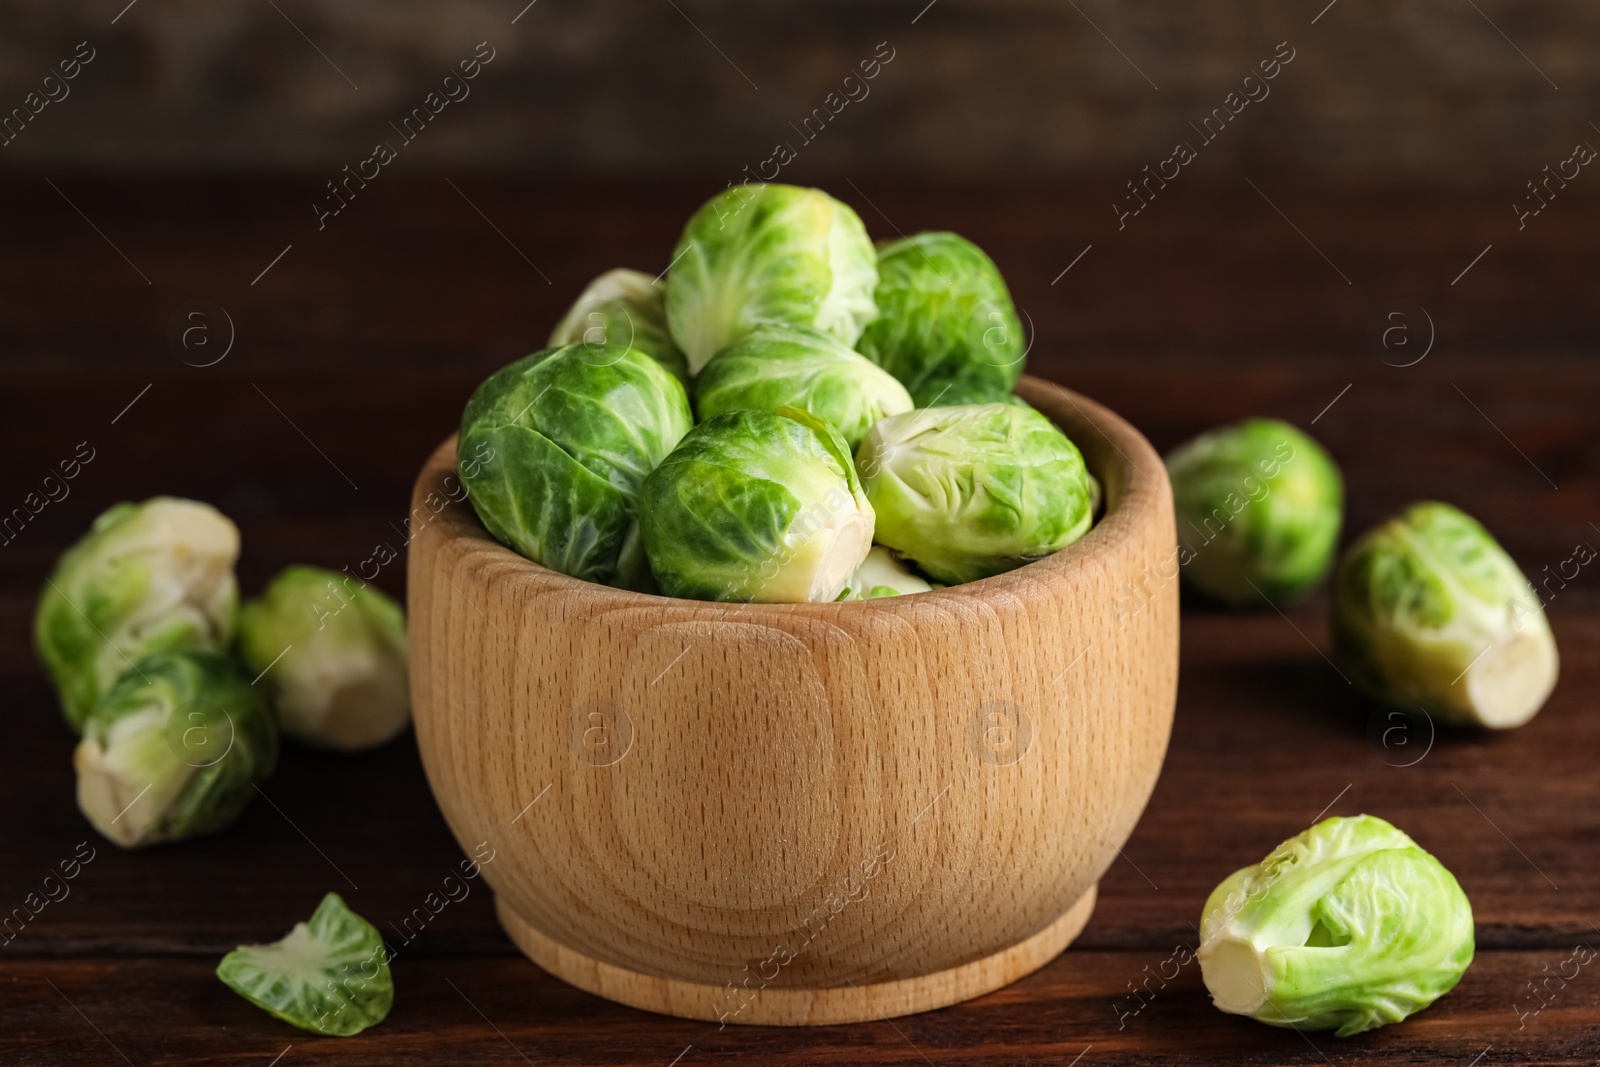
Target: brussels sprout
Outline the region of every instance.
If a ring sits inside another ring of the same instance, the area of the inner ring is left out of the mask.
[[[931,591],[932,586],[905,566],[890,550],[880,545],[874,545],[856,571],[850,583],[851,599],[873,599]]]
[[[852,346],[875,313],[872,293],[877,282],[876,255],[861,220],[851,208],[819,190],[778,184],[732,186],[705,204],[691,217],[677,246],[667,278],[667,315],[673,337],[687,358],[689,373],[694,376],[722,348],[764,321],[813,326]]]
[[[61,556],[41,595],[35,617],[35,646],[58,691],[67,720],[77,731],[95,703],[132,664],[153,653],[177,648],[225,649],[232,638],[237,612],[237,584],[232,570],[239,551],[239,532],[232,522],[207,504],[160,496],[139,504],[121,503],[97,517],[89,533]]]
[[[1439,503],[1421,503],[1361,536],[1341,561],[1333,589],[1333,630],[1340,656],[1357,685],[1378,700],[1419,707],[1454,724],[1508,728],[1522,725],[1536,714],[1553,690],[1559,670],[1557,649],[1539,598],[1521,571],[1482,525],[1452,506]]]
[[[701,372],[695,384],[695,406],[702,422],[728,411],[743,409],[774,409],[783,405],[808,411],[834,426],[853,450],[876,420],[913,409],[910,397],[895,378],[830,335],[809,327],[770,325],[758,327],[717,353]]]
[[[241,946],[224,956],[217,969],[218,978],[239,995],[278,1018],[304,1030],[331,1036],[351,1036],[383,1021],[392,1007],[394,993],[388,952],[377,929],[349,909],[338,894],[328,892],[308,922],[297,922],[285,938],[270,944]]]
[[[689,378],[685,357],[673,341],[667,326],[665,304],[665,285],[647,274],[627,269],[615,269],[599,276],[584,290],[552,333],[547,344],[552,347],[581,343],[594,347],[611,346],[631,347],[654,358],[687,386]]]
[[[460,471],[477,514],[491,534],[531,560],[575,577],[631,588],[648,588],[649,574],[639,541],[636,521],[638,493],[645,477],[694,424],[683,385],[651,357],[632,349],[578,344],[540,351],[502,368],[478,387],[465,408],[457,451]]]
[[[1053,553],[1081,537],[1091,526],[1091,483],[1081,455],[1075,445],[1038,411],[1001,403],[920,410],[887,418],[874,425],[855,457],[876,517],[876,540],[911,560],[936,581],[954,585],[1004,572]]]
[[[262,694],[241,677],[232,661],[211,651],[184,650],[158,653],[139,661],[119,678],[83,722],[83,736],[74,753],[79,807],[96,829],[117,845],[128,848],[194,837],[221,830],[236,820],[253,793],[255,784],[269,776],[277,760],[278,734]]]
[[[1474,928],[1470,903],[1449,870],[1402,832],[1379,818],[1365,816],[1329,818],[1281,844],[1259,864],[1237,871],[1215,889],[1204,907],[1198,956],[1206,985],[1217,1008],[1273,1025],[1335,1031],[1342,1037],[1403,1020],[1454,988],[1474,956]]]
[[[863,493],[846,446],[836,431],[812,414],[787,407],[774,411],[742,410],[721,415],[696,427],[646,481],[642,499],[643,539],[655,577],[665,595],[707,600],[770,602],[832,601],[839,598],[871,546],[874,514]]]
[[[381,591],[336,572],[308,566],[292,566],[277,574],[260,598],[245,605],[239,617],[239,655],[249,672],[268,688],[283,732],[310,745],[355,752],[383,744],[400,732],[410,720],[405,619],[401,608]]]
[[[856,348],[905,384],[918,407],[949,406],[1005,401],[1022,373],[1025,357],[1024,334],[1005,283],[991,259],[975,245],[954,233],[924,233],[886,244],[878,253],[877,318],[866,327]]]
[[[1332,564],[1342,518],[1343,484],[1337,465],[1315,440],[1283,421],[1254,419],[1207,432],[1178,448],[1166,460],[1173,490],[1185,581],[1194,591],[1232,606],[1289,601],[1305,596],[1321,582]]]

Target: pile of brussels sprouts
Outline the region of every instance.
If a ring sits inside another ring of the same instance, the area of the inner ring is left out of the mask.
[[[1541,600],[1519,568],[1480,524],[1448,503],[1420,502],[1364,533],[1334,565],[1343,512],[1343,486],[1338,466],[1314,439],[1284,422],[1259,418],[1205,433],[1166,458],[1176,504],[1179,568],[1186,589],[1232,607],[1267,606],[1305,598],[1333,571],[1332,626],[1340,662],[1353,683],[1379,702],[1436,716],[1447,724],[1505,729],[1526,723],[1542,707],[1556,683],[1559,657]],[[1205,905],[1198,959],[1216,1007],[1275,1025],[1334,1030],[1342,1037],[1405,1019],[1454,987],[1474,956],[1474,928],[1469,902],[1449,870],[1381,818],[1361,816],[1327,820],[1278,846],[1262,863],[1240,870],[1219,885]]]
[[[302,566],[288,567],[271,581],[261,597],[240,608],[234,568],[241,541],[236,525],[208,504],[160,496],[139,504],[120,503],[98,517],[91,530],[62,556],[45,584],[35,615],[35,643],[71,727],[82,736],[74,754],[79,808],[99,832],[119,846],[130,848],[206,835],[232,824],[276,764],[280,731],[310,745],[346,751],[367,749],[392,739],[409,721],[405,623],[401,609],[381,592],[340,573]]]
[[[771,184],[731,187],[690,218],[663,283],[639,272],[615,269],[593,281],[554,330],[547,347],[498,370],[475,391],[463,412],[457,459],[476,512],[491,535],[531,560],[576,578],[675,597],[734,602],[816,602],[910,594],[1002,573],[1058,551],[1089,530],[1100,491],[1076,446],[1046,418],[1012,395],[1024,361],[1022,329],[994,262],[972,243],[952,233],[926,233],[874,247],[854,210],[819,190]]]

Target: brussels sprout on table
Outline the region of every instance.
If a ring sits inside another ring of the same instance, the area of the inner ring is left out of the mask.
[[[282,732],[310,745],[356,752],[385,743],[401,731],[410,720],[405,619],[401,607],[380,591],[336,572],[308,566],[292,566],[277,574],[260,598],[245,605],[239,617],[239,655],[250,674],[269,690]]]
[[[851,346],[874,314],[873,291],[877,282],[876,255],[861,220],[850,207],[818,190],[778,184],[734,185],[702,206],[689,221],[674,252],[667,278],[667,313],[672,335],[685,356],[693,376],[722,348],[763,322],[813,326]]]
[[[1455,986],[1474,956],[1474,928],[1470,904],[1451,872],[1402,832],[1379,818],[1364,816],[1328,819],[1280,845],[1260,863],[1237,871],[1215,889],[1204,907],[1198,956],[1206,985],[1217,1008],[1273,1025],[1335,1032],[1343,1037],[1399,1021],[1424,1008]]]
[[[206,651],[177,651],[147,656],[124,673],[84,720],[82,737],[74,753],[79,807],[96,829],[116,844],[128,848],[195,837],[220,830],[233,823],[254,793],[254,785],[271,774],[278,754],[277,729],[260,691],[252,687],[228,658]]]
[[[646,480],[642,500],[642,526],[649,562],[662,592],[669,596],[740,602],[801,602],[838,600],[871,546],[874,514],[864,495],[846,445],[835,430],[810,413],[782,407],[776,411],[744,410],[723,414],[695,428]]]
[[[880,545],[873,545],[853,576],[850,585],[851,599],[876,599],[931,591],[933,586],[908,568],[888,549]]]
[[[207,504],[160,496],[139,504],[121,503],[99,515],[88,534],[61,556],[41,595],[34,620],[37,650],[58,692],[69,723],[78,731],[94,704],[133,663],[156,652],[180,648],[225,649],[232,638],[237,610],[237,589],[233,568],[239,549],[239,532],[232,522]]]
[[[883,417],[911,410],[913,405],[904,387],[892,376],[833,337],[809,326],[762,325],[720,350],[702,370],[694,385],[696,411],[702,422],[736,409],[774,409],[783,405],[808,411],[835,427],[852,449],[857,447],[871,425]]]
[[[613,346],[631,347],[657,360],[687,386],[690,379],[685,358],[671,338],[666,319],[664,283],[642,272],[625,269],[615,269],[595,278],[580,295],[550,336],[548,346],[555,347],[581,343],[592,347]]]
[[[278,1018],[304,1030],[331,1036],[351,1036],[383,1021],[392,1007],[394,991],[388,952],[377,929],[349,909],[338,894],[327,893],[308,923],[299,921],[283,939],[269,944],[241,946],[225,956],[217,967],[217,976],[236,993]]]
[[[1177,449],[1166,460],[1173,489],[1185,584],[1206,596],[1232,606],[1291,601],[1309,594],[1323,579],[1332,565],[1343,513],[1342,479],[1337,465],[1315,440],[1287,423],[1268,419],[1254,419],[1205,433]]]
[[[1440,503],[1420,503],[1362,536],[1342,559],[1334,582],[1333,629],[1340,656],[1357,685],[1377,699],[1403,706],[1414,705],[1455,724],[1507,728],[1523,725],[1540,710],[1556,683],[1559,667],[1555,642],[1538,596],[1516,564],[1480,524],[1454,507]]]
[[[879,316],[867,326],[855,347],[906,385],[917,407],[950,406],[1006,401],[1023,370],[1026,343],[1009,292],[995,264],[975,245],[954,233],[924,233],[886,244],[878,253],[878,282],[874,297]]]
[[[883,419],[870,430],[855,459],[876,517],[876,540],[903,555],[940,583],[957,584],[1005,572],[1051,554],[1083,536],[1093,521],[1090,478],[1077,447],[1040,412],[1003,403],[924,409]]]
[[[649,588],[649,574],[637,533],[637,501],[642,481],[694,424],[684,387],[659,362],[634,349],[578,344],[536,352],[501,369],[479,386],[465,407],[458,447],[461,475],[478,516],[492,535],[529,559],[575,577],[630,588]]]

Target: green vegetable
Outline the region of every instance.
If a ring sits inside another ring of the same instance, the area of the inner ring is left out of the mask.
[[[856,348],[906,385],[918,408],[1006,401],[1022,372],[1025,358],[1025,339],[1009,293],[996,265],[975,245],[954,233],[924,233],[886,244],[878,253],[877,318],[867,326]]]
[[[1342,559],[1334,584],[1333,629],[1340,655],[1354,681],[1373,697],[1402,706],[1417,706],[1452,723],[1504,728],[1522,725],[1538,712],[1555,686],[1559,669],[1555,642],[1538,596],[1514,562],[1480,524],[1454,507],[1439,503],[1420,503],[1363,535]]]
[[[1208,432],[1178,448],[1166,460],[1173,488],[1184,582],[1193,589],[1217,601],[1234,606],[1295,600],[1309,594],[1323,579],[1332,565],[1342,518],[1343,490],[1339,468],[1316,441],[1287,423],[1268,419],[1254,419]]]
[[[932,586],[905,566],[891,551],[880,545],[874,545],[857,569],[850,583],[851,599],[872,599],[931,591]]]
[[[383,1021],[392,1007],[394,993],[388,953],[376,928],[347,907],[338,894],[328,892],[308,922],[297,923],[285,938],[270,944],[242,946],[224,956],[217,969],[217,976],[236,993],[278,1018],[304,1030],[332,1036],[351,1036]]]
[[[337,572],[306,566],[292,566],[277,574],[259,599],[246,604],[239,616],[239,654],[250,675],[270,690],[282,732],[317,747],[356,751],[383,744],[402,730],[410,720],[405,620],[401,607],[380,591]]]
[[[837,429],[851,448],[857,447],[871,425],[881,418],[913,409],[911,399],[898,380],[836,339],[810,326],[761,325],[717,353],[701,372],[695,384],[695,405],[702,422],[729,411],[744,409],[774,409],[783,405],[811,412]]]
[[[269,776],[277,758],[277,730],[261,693],[240,676],[232,661],[212,652],[187,650],[147,656],[122,675],[84,721],[82,737],[74,754],[79,808],[98,831],[116,844],[128,848],[195,837],[221,830],[234,822],[255,792],[255,784]]]
[[[614,269],[599,276],[584,290],[552,333],[547,345],[555,347],[581,343],[597,348],[607,346],[631,347],[654,358],[686,385],[690,381],[684,355],[673,341],[667,326],[664,284],[644,273],[626,269]]]
[[[237,609],[237,587],[232,568],[239,551],[239,534],[233,523],[207,504],[160,496],[139,504],[121,503],[97,517],[89,533],[61,556],[41,595],[35,615],[36,648],[58,692],[69,724],[77,731],[99,698],[137,661],[156,652],[180,648],[225,649],[232,639]]]
[[[720,415],[696,427],[646,481],[642,499],[644,541],[655,577],[665,595],[707,600],[770,602],[833,601],[841,596],[872,542],[873,512],[862,492],[847,447],[836,431],[811,414],[786,407],[773,411],[743,410]]]
[[[1055,552],[1081,537],[1092,524],[1090,479],[1079,450],[1045,416],[1029,408],[997,403],[925,409],[884,419],[873,427],[856,455],[857,464],[877,519],[875,540],[911,560],[936,581],[954,585],[1007,571]]]
[[[648,588],[649,575],[637,534],[637,500],[644,479],[694,423],[683,386],[655,360],[637,350],[578,344],[536,352],[501,369],[480,385],[464,409],[457,463],[476,512],[492,535],[533,561],[578,578],[631,588]]]
[[[690,375],[697,374],[716,352],[763,322],[813,326],[852,346],[874,314],[873,291],[878,279],[874,251],[860,218],[847,206],[819,190],[776,184],[734,185],[702,206],[689,221],[676,248],[667,279],[667,315],[673,337],[686,356]]]
[[[1403,833],[1382,819],[1365,816],[1327,819],[1280,845],[1260,863],[1237,871],[1216,888],[1205,905],[1198,956],[1206,985],[1217,1008],[1273,1025],[1335,1031],[1343,1037],[1405,1019],[1454,988],[1474,956],[1474,928],[1470,904],[1450,871]]]

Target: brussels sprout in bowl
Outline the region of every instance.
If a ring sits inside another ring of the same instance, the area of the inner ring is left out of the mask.
[[[1077,935],[1093,906],[1093,888],[1131,832],[1157,778],[1171,723],[1177,676],[1177,584],[1153,578],[1177,553],[1169,494],[1160,458],[1133,428],[1089,399],[1025,378],[1018,393],[1065,432],[1104,487],[1104,516],[1073,543],[1032,563],[962,585],[847,601],[713,602],[654,595],[584,581],[530,562],[488,535],[465,502],[448,504],[410,548],[408,589],[415,730],[430,785],[459,842],[494,841],[500,858],[483,869],[507,933],[541,967],[582,988],[650,1010],[732,1023],[842,1023],[930,1009],[994,989],[1039,967]],[[727,977],[764,958],[837,887],[852,902],[828,922],[829,950],[794,966],[762,965],[773,978],[748,1005],[728,1000]],[[457,454],[448,444],[422,470],[413,500],[443,497]],[[824,485],[849,481],[809,445],[796,451]],[[1009,751],[995,749],[994,718],[1026,725]],[[716,847],[708,847],[700,819],[717,819]],[[883,944],[917,947],[886,961]],[[1144,594],[1136,611],[1120,608],[1135,588]],[[745,542],[719,534],[719,542],[744,555]],[[517,818],[554,781],[551,795]]]
[[[701,371],[694,385],[695,406],[701,422],[740,408],[770,410],[785,406],[810,412],[833,426],[853,451],[876,421],[913,409],[911,397],[894,377],[835,338],[811,327],[763,325],[719,351]]]
[[[733,186],[701,207],[689,221],[674,252],[667,278],[667,315],[673,338],[686,356],[690,375],[695,375],[721,349],[763,322],[813,326],[853,345],[876,311],[872,295],[878,279],[875,252],[858,215],[848,206],[819,190],[776,184]]]

